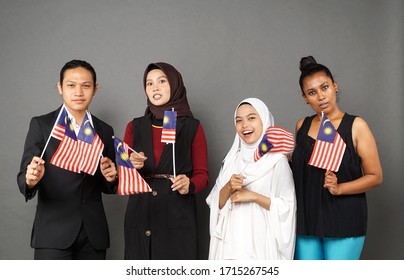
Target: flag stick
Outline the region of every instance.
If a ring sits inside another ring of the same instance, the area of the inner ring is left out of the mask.
[[[52,133],[53,130],[52,130],[48,138],[44,148],[40,156],[41,159],[43,159],[44,154],[47,147],[49,143]]]
[[[46,143],[44,148],[41,154],[40,158],[42,159],[44,155],[46,149],[49,143],[51,136],[56,125],[62,112],[65,105],[64,106],[64,102],[60,110],[53,127],[49,136]]]
[[[175,159],[175,143],[172,143],[173,147],[172,151],[173,149],[173,172],[174,178],[176,178],[176,174]]]
[[[128,149],[133,152],[137,155],[143,158],[145,158],[145,157],[141,155],[136,151],[128,145],[127,144]],[[116,137],[112,136],[113,139]]]
[[[173,155],[173,170],[174,180],[176,177],[176,173],[175,158],[175,142],[172,143],[173,147],[172,146],[173,150],[172,148]],[[175,111],[173,107],[172,110],[173,111]]]
[[[143,158],[145,157],[141,155],[140,154],[130,147],[128,145],[128,149],[130,150],[139,156]]]

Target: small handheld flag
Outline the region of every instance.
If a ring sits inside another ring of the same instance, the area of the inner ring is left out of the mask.
[[[161,138],[161,142],[170,143],[175,143],[176,137],[176,122],[177,112],[175,111],[165,111],[164,114],[163,122],[163,126]]]
[[[116,157],[118,166],[119,181],[118,188],[118,195],[128,195],[140,193],[150,192],[152,191],[150,187],[147,183],[141,176],[135,168],[129,158],[128,148],[129,149],[127,144],[116,137],[114,137],[114,144],[116,153]]]
[[[66,114],[62,123],[58,121],[58,125],[63,123],[64,128],[64,132],[62,140],[59,145],[58,148],[52,157],[50,163],[61,168],[68,170],[73,172],[80,173],[80,170],[82,161],[82,157],[80,149],[75,132],[73,126],[70,121]]]
[[[175,158],[175,151],[176,131],[176,123],[177,113],[174,109],[174,108],[170,111],[164,111],[163,126],[161,138],[161,142],[170,143],[174,144],[173,145],[172,154],[173,152],[173,168],[174,178],[176,177]]]
[[[94,175],[98,167],[100,157],[104,148],[104,145],[100,138],[97,134],[92,126],[88,117],[88,112],[84,118],[83,122],[80,128],[78,135],[78,140],[82,155],[83,163],[82,161],[81,171],[89,174]]]
[[[258,160],[264,155],[268,152],[274,147],[269,141],[266,134],[265,133],[254,154],[254,161],[256,161]]]
[[[283,128],[279,126],[271,126],[267,128],[267,129],[260,143],[255,152],[254,157],[254,161],[258,160],[264,155],[269,152],[270,153],[281,153],[285,154],[293,152],[294,147],[294,138],[292,133]]]
[[[319,130],[312,154],[308,164],[316,167],[337,172],[340,166],[346,146],[345,142],[343,140],[332,124],[325,115],[326,114],[322,113],[322,118]]]

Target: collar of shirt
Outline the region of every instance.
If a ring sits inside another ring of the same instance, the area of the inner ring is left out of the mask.
[[[74,130],[77,137],[78,134],[80,129],[80,125],[78,125],[75,119],[72,114],[71,114],[67,108],[66,107],[66,111],[71,122],[74,128]],[[91,113],[87,111],[87,115],[91,125],[94,129],[94,127],[92,119]]]

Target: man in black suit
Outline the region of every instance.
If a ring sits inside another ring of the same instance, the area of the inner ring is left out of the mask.
[[[102,193],[115,193],[117,188],[117,175],[115,167],[115,151],[112,137],[114,133],[112,127],[87,112],[89,106],[97,90],[96,75],[94,68],[87,62],[79,60],[72,60],[64,65],[60,73],[60,80],[58,84],[58,89],[63,99],[65,109],[77,135],[86,113],[94,129],[104,144],[101,161],[94,175],[69,171],[50,164],[51,158],[59,146],[60,140],[51,137],[47,147],[46,143],[58,116],[60,108],[48,114],[32,118],[26,139],[20,169],[17,178],[19,188],[27,201],[31,199],[38,193],[38,199],[31,239],[31,247],[35,248],[34,259],[106,259],[106,250],[109,246],[109,231],[102,201]],[[46,146],[46,149],[41,159],[40,155]]]

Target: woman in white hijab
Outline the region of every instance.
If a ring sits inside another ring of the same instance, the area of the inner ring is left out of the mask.
[[[274,120],[266,105],[261,100],[254,98],[247,98],[237,106],[234,118],[237,131],[233,145],[223,161],[216,183],[206,201],[210,208],[210,233],[211,237],[209,253],[209,259],[267,259],[276,260],[293,259],[295,240],[295,229],[296,209],[295,192],[293,178],[286,156],[281,153],[266,153],[258,160],[254,162],[254,155],[265,133],[265,129],[274,125]]]

